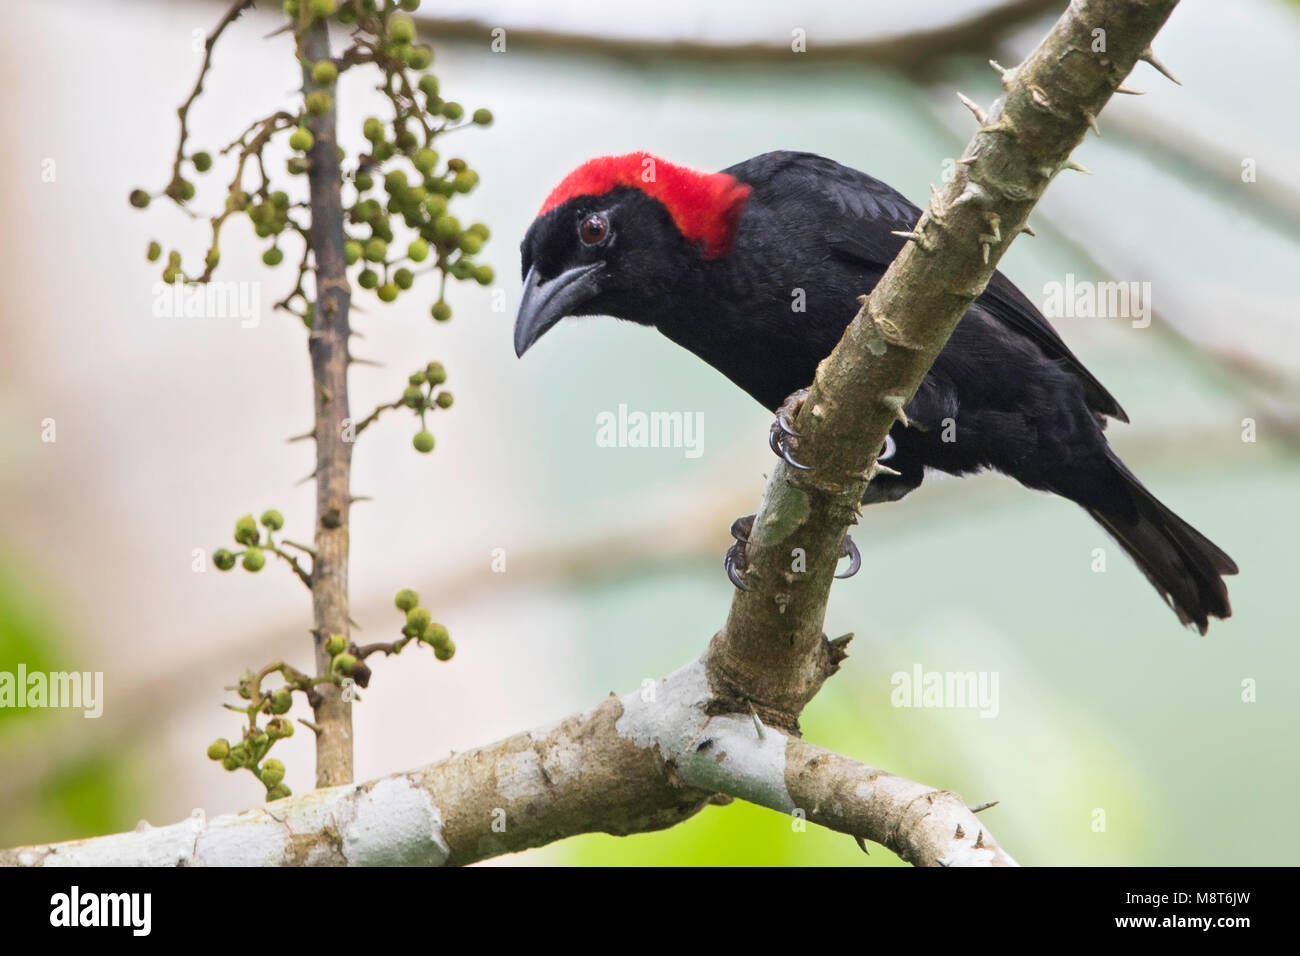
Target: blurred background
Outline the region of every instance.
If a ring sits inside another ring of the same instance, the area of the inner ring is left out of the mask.
[[[1035,302],[1065,280],[1149,282],[1155,320],[1056,319],[1061,335],[1128,409],[1134,424],[1112,426],[1111,441],[1149,487],[1238,560],[1231,618],[1202,637],[1182,629],[1138,573],[1081,510],[997,476],[930,481],[902,503],[867,510],[856,533],[865,568],[833,591],[827,633],[856,632],[849,661],[804,714],[806,737],[866,762],[982,802],[1003,847],[1028,864],[1292,864],[1300,834],[1284,812],[1299,785],[1296,576],[1300,369],[1300,128],[1292,121],[1299,87],[1300,6],[1278,0],[1216,4],[1187,0],[1155,46],[1181,87],[1141,64],[1127,83],[1148,93],[1114,100],[1077,156],[1094,174],[1060,176],[1001,267]],[[426,651],[382,661],[355,714],[357,779],[409,768],[561,717],[686,663],[722,623],[733,591],[720,566],[731,518],[754,510],[770,466],[766,412],[709,368],[652,331],[602,318],[565,322],[519,362],[510,347],[520,238],[551,186],[587,157],[639,149],[710,171],[773,148],[809,149],[870,172],[922,204],[974,130],[954,90],[987,105],[1000,91],[989,57],[1014,65],[1044,35],[1063,4],[1017,0],[624,4],[426,1],[418,17],[446,97],[495,112],[495,125],[448,140],[483,178],[460,215],[490,224],[494,287],[455,287],[450,325],[428,320],[430,296],[358,297],[359,355],[386,365],[352,370],[354,411],[392,400],[408,371],[433,358],[445,363],[457,406],[434,417],[437,452],[414,454],[410,418],[392,414],[367,432],[354,457],[354,492],[375,499],[352,510],[352,612],[370,641],[397,636],[393,592],[413,586],[458,643],[456,659],[440,665]],[[294,538],[312,535],[311,443],[284,443],[311,425],[309,370],[302,325],[269,307],[293,284],[289,267],[266,269],[245,219],[229,228],[218,278],[261,282],[262,322],[154,317],[156,267],[143,257],[151,238],[201,258],[204,228],[164,202],[136,213],[126,192],[167,182],[177,129],[175,109],[191,89],[202,56],[193,43],[226,9],[202,0],[14,0],[0,38],[0,209],[0,509],[0,669],[104,671],[104,713],[0,709],[0,845],[66,839],[255,805],[263,793],[248,773],[226,774],[203,753],[211,738],[238,733],[238,718],[220,708],[238,672],[278,657],[310,665],[310,599],[283,566],[255,574],[194,571],[193,550],[228,546],[235,517],[277,506]],[[710,808],[670,832],[623,838],[589,835],[508,859],[506,863],[892,864],[892,855],[740,803]],[[299,80],[278,3],[265,2],[226,33],[191,119],[194,146],[217,150],[255,118],[292,101]],[[703,413],[703,451],[597,447],[596,417],[619,408]],[[893,707],[891,675],[922,669],[997,673],[999,712]],[[369,81],[346,75],[339,88],[344,146],[355,151],[362,118],[384,107]],[[311,742],[302,733],[279,747],[295,793],[313,785]],[[200,180],[199,208],[220,202],[220,178]],[[492,28],[505,28],[506,52],[490,50]],[[506,573],[491,571],[493,549],[505,549]],[[57,442],[41,441],[44,419],[57,422]]]

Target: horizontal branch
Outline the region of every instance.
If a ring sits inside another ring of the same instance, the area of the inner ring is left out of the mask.
[[[717,43],[686,38],[660,39],[605,36],[543,28],[507,27],[474,18],[446,18],[423,14],[416,19],[420,30],[441,41],[481,42],[486,47],[497,29],[504,29],[508,49],[522,49],[569,55],[611,57],[622,61],[655,60],[743,63],[800,62],[791,47],[790,26],[777,30],[782,42]],[[819,64],[830,60],[891,67],[913,72],[928,68],[936,57],[987,49],[991,40],[1060,5],[1060,0],[1007,0],[1001,3],[933,27],[880,36],[849,39],[813,36],[807,38],[807,51]]]
[[[364,783],[317,790],[236,814],[207,819],[200,813],[178,824],[77,841],[0,850],[0,866],[442,865],[467,864],[590,831],[622,835],[666,828],[693,815],[722,793],[790,814],[858,838],[883,844],[905,859],[922,865],[1013,865],[960,798],[868,767],[735,715],[710,715],[711,697],[703,663],[696,661],[652,685],[620,698],[612,697],[555,725],[452,756],[430,766]]]

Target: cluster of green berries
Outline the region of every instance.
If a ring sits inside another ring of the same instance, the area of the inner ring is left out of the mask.
[[[419,605],[419,596],[413,589],[403,589],[395,595],[395,606],[406,615],[404,624],[401,631],[405,640],[417,640],[431,646],[437,659],[441,661],[448,661],[454,656],[455,647],[446,628],[441,624],[433,621],[430,612]]]
[[[233,552],[224,548],[217,549],[212,555],[214,564],[219,570],[226,571],[233,569],[237,561],[242,558],[242,567],[249,572],[258,572],[265,566],[266,558],[264,547],[273,549],[274,545],[272,534],[284,526],[284,518],[278,510],[269,509],[262,514],[260,520],[262,525],[266,530],[264,542],[257,523],[250,514],[238,519],[235,526],[234,539],[237,543],[245,546],[244,550]]]
[[[325,647],[331,658],[330,671],[338,680],[352,675],[359,664],[357,657],[349,651],[347,640],[340,634],[330,634],[325,643]]]
[[[292,708],[292,691],[287,685],[270,692],[258,690],[254,699],[257,677],[249,670],[241,676],[237,689],[240,697],[251,702],[248,708],[249,713],[272,715],[263,728],[255,724],[246,729],[241,740],[233,745],[225,738],[219,738],[208,745],[207,754],[210,759],[220,762],[228,772],[247,768],[265,785],[269,801],[292,795],[289,787],[283,783],[285,772],[283,762],[266,756],[276,742],[293,736],[294,724],[284,716]]]
[[[433,451],[435,444],[434,435],[426,429],[425,418],[426,412],[435,409],[447,410],[454,404],[454,396],[450,391],[440,388],[447,381],[447,374],[443,365],[437,361],[428,363],[426,367],[411,374],[408,378],[408,384],[401,397],[400,404],[415,411],[420,417],[420,430],[412,440],[413,447],[423,455]]]
[[[442,273],[439,296],[429,309],[434,321],[447,321],[453,312],[444,295],[446,277],[489,285],[495,280],[492,267],[474,261],[489,237],[488,227],[480,222],[464,226],[447,208],[454,195],[469,193],[478,185],[480,175],[458,156],[443,160],[433,145],[437,135],[456,124],[488,126],[494,119],[489,109],[476,109],[468,117],[462,104],[441,98],[437,76],[425,72],[433,63],[433,49],[418,43],[416,24],[408,14],[419,8],[418,0],[284,0],[283,11],[296,25],[323,17],[356,26],[357,32],[371,38],[365,47],[385,77],[383,87],[393,91],[395,115],[388,124],[373,116],[364,121],[362,130],[368,145],[350,178],[357,194],[346,210],[349,237],[346,246],[347,265],[361,264],[356,282],[388,304],[413,287],[419,270]],[[283,233],[302,233],[304,228],[291,217],[289,196],[283,191],[271,192],[265,181],[258,194],[249,194],[238,181],[231,184],[225,213],[246,212],[258,237],[273,240],[261,257],[267,266],[278,266],[286,257],[278,242]],[[306,174],[314,141],[310,119],[328,113],[334,106],[333,94],[343,59],[312,63],[300,113],[289,131],[289,174]],[[161,193],[181,204],[195,195],[194,182],[179,173]],[[169,252],[162,276],[168,283],[187,278],[178,252]],[[185,158],[197,173],[205,173],[214,166],[211,154],[201,150]],[[309,329],[314,325],[313,304],[300,289],[295,295],[304,301],[301,317]],[[138,188],[129,196],[132,206],[146,209],[154,196]],[[398,245],[394,218],[416,233],[415,238]],[[209,274],[221,257],[215,239],[204,263]],[[157,242],[149,243],[148,261],[160,260],[163,250]],[[404,160],[411,169],[391,168],[394,160]]]

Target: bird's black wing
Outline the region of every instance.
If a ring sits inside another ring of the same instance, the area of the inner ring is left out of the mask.
[[[873,177],[826,158],[810,153],[780,151],[760,155],[724,171],[747,183],[761,184],[772,200],[824,207],[825,238],[832,254],[878,276],[898,254],[906,240],[890,232],[912,230],[920,216],[920,209],[891,187]],[[981,310],[1008,328],[1033,341],[1048,358],[1061,363],[1081,382],[1089,407],[1096,412],[1126,422],[1129,418],[1117,401],[1083,365],[1030,300],[1005,275],[996,271],[977,302]]]

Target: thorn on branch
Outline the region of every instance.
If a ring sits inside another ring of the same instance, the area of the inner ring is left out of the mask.
[[[1156,58],[1151,48],[1149,46],[1139,55],[1139,59],[1146,62],[1171,81],[1177,85],[1182,86],[1181,82]]]
[[[752,701],[747,701],[748,706],[754,723],[758,738],[760,741],[765,739],[765,732],[764,727],[759,717],[756,709]]]
[[[976,103],[961,92],[957,92],[957,96],[964,106],[971,111],[981,126],[986,125],[987,117],[985,111]]]

